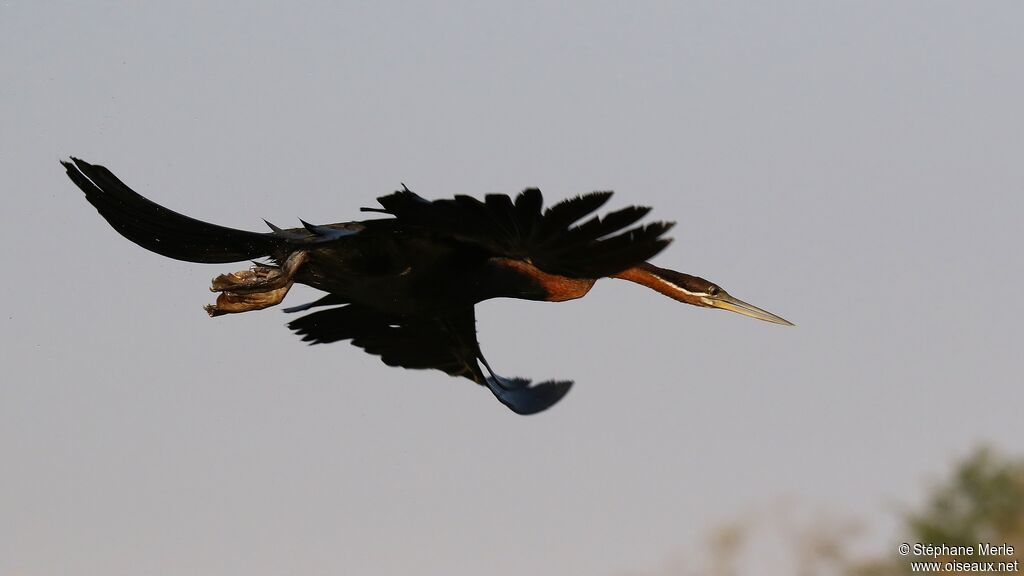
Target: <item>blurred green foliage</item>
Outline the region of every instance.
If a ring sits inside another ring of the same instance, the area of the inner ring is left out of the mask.
[[[1024,533],[1024,461],[1016,461],[1001,457],[989,449],[979,449],[961,463],[950,480],[935,488],[923,510],[907,515],[907,525],[910,533],[917,541],[975,546],[980,542],[1001,542],[1020,538]]]
[[[906,542],[939,545],[974,547],[975,556],[933,558],[929,557],[899,556],[894,552],[882,558],[849,561],[840,572],[849,576],[891,576],[912,574],[911,562],[937,560],[944,562],[955,559],[965,561],[1010,561],[1021,558],[1024,545],[1024,460],[1007,458],[988,448],[979,448],[956,465],[951,478],[932,488],[928,498],[920,510],[904,515]],[[1015,548],[1012,556],[979,556],[977,546],[982,542],[995,545],[1008,544]]]
[[[863,531],[858,521],[817,515],[811,519],[793,520],[791,505],[750,515],[716,531],[708,543],[708,556],[703,558],[679,557],[652,574],[663,575],[739,576],[745,574],[786,574],[790,576],[902,576],[937,573],[912,569],[912,562],[945,562],[955,560],[970,562],[1010,562],[1024,558],[1024,458],[1012,458],[987,448],[978,448],[954,464],[952,474],[928,488],[921,506],[901,514],[899,540],[887,544],[883,552],[876,554],[853,548]],[[974,547],[974,555],[960,557],[900,556],[897,547],[903,543]],[[757,545],[757,540],[782,543],[788,551],[785,570],[765,567]],[[979,556],[978,543],[1014,546],[1013,554],[1006,556]],[[695,569],[694,560],[703,560],[703,566]],[[1019,574],[1024,572],[1024,562],[1020,562]],[[941,574],[959,574],[942,569]]]

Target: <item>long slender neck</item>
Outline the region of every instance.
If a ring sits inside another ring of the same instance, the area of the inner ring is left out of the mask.
[[[586,278],[571,278],[543,272],[531,263],[522,260],[500,257],[487,260],[488,274],[488,281],[483,283],[489,288],[485,298],[500,297],[511,297],[532,300],[558,302],[580,298],[586,294],[597,280]]]
[[[682,284],[687,280],[696,278],[692,276],[671,270],[658,267],[647,262],[612,275],[612,277],[626,280],[643,285],[676,300],[693,305],[703,305],[699,295],[687,290]]]

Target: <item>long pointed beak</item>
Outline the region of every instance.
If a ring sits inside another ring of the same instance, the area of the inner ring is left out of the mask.
[[[709,299],[711,306],[730,311],[761,320],[783,325],[794,326],[792,323],[778,316],[733,297],[722,290],[717,296]]]

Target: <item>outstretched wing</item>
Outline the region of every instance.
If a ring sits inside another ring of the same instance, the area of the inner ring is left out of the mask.
[[[663,237],[673,223],[657,222],[632,227],[650,211],[649,207],[631,206],[599,217],[591,215],[607,202],[613,192],[595,192],[562,201],[546,209],[542,209],[543,199],[540,190],[533,188],[521,192],[514,200],[507,195],[489,194],[483,201],[467,196],[429,201],[406,189],[377,199],[383,209],[363,209],[394,215],[399,225],[431,230],[438,234],[479,246],[499,256],[528,260],[545,272],[569,277],[590,278],[609,276],[648,260],[668,245],[671,239]]]
[[[530,386],[532,381],[519,378],[506,379],[496,375],[486,376],[478,363],[483,360],[476,337],[473,307],[468,307],[446,316],[427,318],[392,315],[354,304],[340,306],[312,313],[290,322],[288,326],[308,342],[316,344],[348,340],[368,353],[379,356],[386,365],[414,369],[438,369],[450,375],[464,377],[489,388],[501,402],[518,414],[531,414],[545,410],[562,398],[573,382],[549,381]],[[329,298],[295,310],[304,310],[317,305],[339,304],[338,300]]]
[[[310,344],[330,343],[343,340],[351,340],[353,345],[381,358],[386,365],[416,369],[439,369],[453,376],[461,376],[478,382],[482,376],[476,362],[476,339],[472,327],[473,319],[472,308],[467,309],[468,319],[465,313],[442,320],[416,318],[410,319],[384,313],[356,304],[348,304],[299,317],[287,325]],[[468,334],[465,325],[468,320]]]

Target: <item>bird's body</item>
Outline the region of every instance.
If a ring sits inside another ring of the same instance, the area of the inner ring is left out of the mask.
[[[295,312],[323,307],[288,324],[311,344],[348,340],[392,366],[439,369],[488,387],[500,401],[519,414],[543,411],[564,396],[572,382],[549,381],[534,385],[527,379],[499,377],[490,369],[476,342],[474,304],[497,297],[556,302],[583,297],[600,277],[617,277],[643,284],[686,303],[729,309],[781,324],[787,321],[734,299],[711,282],[646,263],[670,242],[664,235],[672,224],[657,222],[633,227],[650,209],[632,206],[598,218],[591,215],[609,199],[611,192],[590,193],[543,209],[540,190],[528,189],[513,199],[505,195],[488,195],[484,201],[461,195],[449,200],[428,201],[405,189],[378,199],[382,208],[363,209],[390,217],[318,226],[303,222],[303,228],[281,229],[269,223],[271,233],[248,232],[205,223],[168,210],[138,195],[103,167],[76,159],[63,163],[70,178],[117,231],[140,246],[169,257],[194,262],[221,263],[268,257],[272,262],[214,278],[211,289],[220,293],[215,304],[206,307],[211,316],[262,309],[280,303],[295,282],[327,292],[321,300],[285,310]]]

